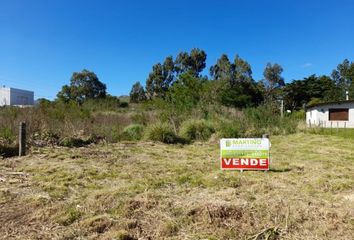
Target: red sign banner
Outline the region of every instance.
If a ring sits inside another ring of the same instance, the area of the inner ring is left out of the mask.
[[[270,160],[269,156],[270,144],[269,139],[265,138],[242,138],[238,139],[220,139],[220,153],[221,169],[226,170],[269,170]]]

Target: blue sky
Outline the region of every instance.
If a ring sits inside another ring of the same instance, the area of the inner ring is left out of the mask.
[[[144,83],[153,64],[163,61],[166,56],[171,55],[176,56],[179,51],[191,49],[197,47],[205,50],[208,55],[207,63],[209,68],[223,52],[231,58],[238,54],[252,65],[255,80],[261,79],[266,62],[279,63],[285,68],[283,75],[288,83],[294,79],[301,79],[311,74],[328,74],[341,62],[346,58],[354,61],[354,1],[348,0],[295,0],[244,1],[228,0],[223,1],[193,0],[166,1],[158,0],[141,1],[133,0],[125,1],[91,0],[0,0],[0,84],[13,87],[35,90],[35,96],[53,99],[64,84],[68,84],[72,73],[86,68],[95,72],[103,83],[107,84],[108,92],[113,95],[129,94],[132,84],[137,81]]]

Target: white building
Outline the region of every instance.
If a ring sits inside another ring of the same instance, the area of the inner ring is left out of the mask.
[[[1,87],[0,90],[0,106],[23,106],[34,105],[34,92],[25,90],[17,89],[13,88]]]
[[[342,128],[346,127],[347,128],[354,128],[354,101],[339,101],[337,102],[333,102],[317,104],[309,106],[306,111],[306,120],[307,124],[313,126],[317,126],[329,128],[333,127],[334,128],[338,128],[336,127]]]

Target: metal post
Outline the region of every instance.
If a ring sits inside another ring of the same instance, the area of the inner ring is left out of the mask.
[[[19,129],[19,156],[25,156],[26,152],[26,123],[24,122],[20,122]]]

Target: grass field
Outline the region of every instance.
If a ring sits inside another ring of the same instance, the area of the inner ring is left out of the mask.
[[[308,129],[307,132],[315,134],[325,135],[338,136],[338,137],[354,139],[354,129],[352,128],[345,128],[347,129],[341,128],[310,128],[312,129]]]
[[[94,145],[79,149],[59,148],[32,149],[32,153],[25,157],[0,160],[0,238],[7,239],[200,239],[354,239],[354,140],[337,137],[301,133],[293,135],[271,137],[272,147],[272,163],[270,172],[247,171],[242,173],[235,171],[222,172],[219,168],[219,150],[217,142],[197,143],[190,145],[170,145],[148,142],[129,142],[107,145]]]

